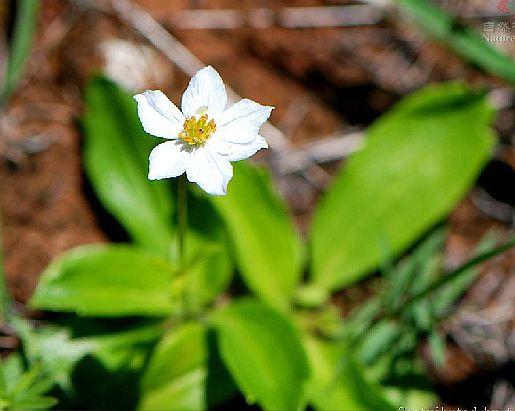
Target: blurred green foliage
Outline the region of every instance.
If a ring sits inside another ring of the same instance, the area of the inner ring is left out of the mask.
[[[226,197],[211,197],[190,185],[186,265],[178,268],[176,252],[176,181],[148,182],[146,159],[154,141],[136,123],[136,108],[130,96],[105,79],[96,76],[86,89],[87,112],[84,119],[86,172],[102,204],[112,213],[133,239],[133,244],[85,246],[69,251],[47,268],[30,303],[32,307],[61,313],[53,322],[37,325],[25,321],[17,325],[27,357],[39,363],[54,382],[61,407],[120,408],[196,410],[241,403],[256,404],[265,410],[313,408],[317,409],[396,410],[400,406],[429,406],[435,397],[414,349],[427,337],[436,361],[441,361],[443,342],[437,332],[438,322],[473,280],[472,264],[445,277],[441,265],[441,253],[445,232],[438,229],[396,265],[395,259],[440,221],[470,187],[491,151],[494,140],[490,125],[493,115],[482,94],[460,84],[433,85],[410,96],[370,128],[365,148],[350,160],[320,203],[309,245],[313,271],[304,281],[304,245],[266,171],[240,161],[237,165]],[[369,301],[347,320],[342,320],[330,301],[331,293],[364,277],[382,265],[385,292]],[[502,250],[492,249],[488,257]]]
[[[72,311],[84,316],[125,316],[132,315],[161,316],[172,312],[174,307],[173,302],[170,298],[170,280],[175,271],[168,263],[131,246],[119,245],[99,246],[84,246],[75,249],[49,266],[42,276],[39,285],[39,290],[30,301],[32,305],[62,312]]]
[[[53,384],[52,380],[43,374],[40,366],[35,366],[25,371],[21,356],[14,354],[5,359],[0,360],[0,410],[32,410],[47,409],[56,404],[58,402],[53,398],[46,396]]]
[[[347,337],[357,345],[357,353],[362,362],[370,368],[371,374],[386,386],[398,385],[394,382],[407,380],[418,381],[418,390],[411,390],[411,397],[416,392],[417,396],[428,397],[431,391],[431,387],[423,372],[423,367],[418,356],[417,349],[421,341],[426,341],[433,358],[434,365],[439,367],[445,364],[445,342],[438,329],[439,323],[451,313],[453,304],[464,294],[478,273],[477,267],[464,265],[452,272],[446,272],[443,266],[443,247],[447,232],[441,228],[436,230],[417,246],[412,253],[404,258],[396,265],[385,264],[383,268],[383,282],[380,293],[356,309],[348,320]],[[497,235],[492,234],[485,237],[476,250],[479,261],[488,254],[498,239]],[[397,387],[386,394],[393,400],[396,396],[400,399],[407,393]]]

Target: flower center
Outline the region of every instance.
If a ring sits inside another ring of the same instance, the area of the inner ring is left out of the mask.
[[[208,115],[203,113],[197,120],[197,117],[193,116],[186,118],[183,127],[183,131],[179,134],[179,138],[183,140],[190,145],[200,145],[204,143],[216,130],[216,125],[213,119],[209,120]]]

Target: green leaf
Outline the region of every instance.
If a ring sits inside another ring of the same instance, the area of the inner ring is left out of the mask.
[[[268,175],[247,163],[239,162],[234,164],[234,176],[228,187],[228,194],[222,197],[210,196],[210,199],[225,221],[235,251],[238,267],[246,284],[255,294],[268,303],[280,308],[285,308],[292,297],[299,280],[302,268],[302,248],[300,240],[285,206],[273,188]]]
[[[120,222],[135,241],[150,250],[166,258],[170,257],[176,250],[172,247],[173,233],[171,224],[173,208],[172,198],[168,192],[169,188],[167,181],[152,181],[147,180],[149,152],[158,141],[144,132],[137,116],[136,104],[130,95],[121,90],[113,83],[101,77],[94,77],[87,86],[85,91],[86,113],[83,120],[85,136],[84,159],[86,172],[101,202]]]
[[[235,393],[235,387],[229,375],[222,365],[216,349],[216,343],[212,331],[199,323],[187,323],[171,328],[155,349],[149,362],[141,383],[142,398],[139,408],[143,410],[198,410],[207,409],[220,404]]]
[[[139,408],[143,410],[199,410],[206,409],[205,390],[205,383],[207,374],[206,365],[207,350],[205,341],[206,335],[205,327],[197,323],[188,323],[173,329],[159,344],[153,353],[142,381],[142,399]]]
[[[342,342],[329,341],[308,335],[304,336],[304,342],[312,370],[308,393],[309,401],[316,410],[325,411],[353,410],[358,411],[392,411],[397,409],[386,398],[381,386],[367,378],[350,352]]]
[[[170,314],[174,306],[170,297],[170,281],[175,272],[168,264],[133,247],[124,245],[92,245],[78,247],[67,253],[48,267],[43,274],[30,303],[32,308],[59,311],[74,312],[82,316],[109,316],[140,315],[157,316]]]
[[[433,85],[406,98],[368,130],[365,147],[351,158],[321,202],[314,218],[312,234],[312,281],[322,287],[333,290],[357,281],[378,265],[381,255],[381,240],[385,239],[395,255],[401,253],[432,225],[448,213],[463,196],[472,183],[490,154],[494,141],[494,136],[490,126],[493,114],[483,95],[460,84]]]
[[[221,357],[237,385],[249,403],[257,402],[266,410],[294,410],[300,408],[304,399],[304,390],[309,374],[309,370],[305,353],[297,330],[289,319],[273,309],[253,299],[242,299],[233,302],[221,311],[215,314],[214,325],[217,331]]]
[[[20,0],[15,3],[17,3],[17,12],[15,29],[11,47],[10,47],[5,78],[3,88],[0,97],[0,106],[4,104],[15,88],[18,81],[22,74],[25,61],[29,53],[31,47],[36,26],[40,0]]]

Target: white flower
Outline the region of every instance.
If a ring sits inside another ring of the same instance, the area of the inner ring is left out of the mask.
[[[268,146],[264,138],[258,134],[261,126],[269,117],[274,107],[261,105],[249,99],[243,99],[226,109],[227,95],[222,79],[214,68],[208,66],[198,71],[191,80],[182,98],[181,111],[160,91],[148,91],[134,96],[138,104],[138,115],[145,131],[152,135],[170,140],[155,147],[150,154],[148,179],[153,180],[179,176],[186,172],[188,180],[197,184],[206,192],[213,195],[226,195],[227,185],[233,174],[231,162],[245,159],[253,155],[259,150]]]

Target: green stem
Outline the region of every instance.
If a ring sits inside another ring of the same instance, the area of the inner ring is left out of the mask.
[[[10,296],[8,290],[5,276],[3,256],[3,245],[2,247],[3,242],[1,236],[2,232],[0,229],[0,324],[4,324],[8,321],[10,302],[11,304]]]
[[[186,175],[179,176],[178,187],[178,198],[177,202],[178,206],[178,242],[177,240],[179,265],[182,270],[185,266],[185,238],[187,230],[187,182]]]
[[[31,48],[34,35],[36,29],[37,19],[40,4],[40,0],[19,0],[16,5],[16,19],[12,41],[9,49],[9,53],[3,87],[0,94],[0,106],[3,106],[14,89],[18,81],[22,74],[24,64]]]
[[[188,182],[185,173],[178,178],[177,197],[177,247],[178,269],[173,282],[176,287],[175,292],[175,296],[182,306],[181,315],[183,319],[188,317],[190,313],[188,301],[187,289],[187,273],[185,251],[185,243],[187,232],[187,186]]]

